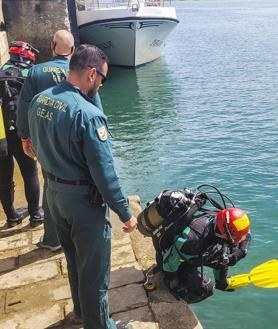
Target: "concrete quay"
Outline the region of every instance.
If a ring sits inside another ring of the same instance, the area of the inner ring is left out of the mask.
[[[20,225],[13,228],[7,228],[3,212],[0,213],[0,329],[44,329],[48,328],[65,329],[81,329],[82,325],[75,325],[70,322],[68,314],[72,311],[71,297],[67,277],[66,261],[62,252],[53,252],[36,248],[36,244],[43,232],[42,226],[32,229],[27,218]],[[129,235],[123,232],[121,223],[115,214],[111,212],[111,220],[113,229],[111,278],[109,294],[110,312],[115,322],[128,324],[129,329],[201,329],[202,327],[196,317],[187,305],[176,300],[164,287],[159,274],[153,279],[158,287],[155,291],[148,293],[144,290],[145,272],[154,262],[154,252],[149,238],[145,238],[137,231]],[[130,197],[130,205],[135,216],[141,209],[138,197]]]

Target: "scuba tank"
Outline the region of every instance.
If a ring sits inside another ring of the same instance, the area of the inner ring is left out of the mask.
[[[19,94],[22,86],[26,77],[28,73],[27,69],[8,63],[1,67],[0,72],[0,91],[2,103],[2,115],[6,132],[16,130],[16,121],[17,99]]]
[[[16,103],[18,95],[24,81],[24,80],[28,73],[28,69],[22,69],[19,67],[8,63],[1,67],[0,72],[0,93],[1,97],[0,102],[0,156],[8,156],[8,148],[6,132],[15,130],[16,114]]]
[[[148,203],[145,209],[138,215],[137,220],[138,220],[137,227],[140,233],[153,239],[153,243],[156,250],[165,251],[173,242],[176,235],[183,231],[185,227],[189,226],[194,219],[201,216],[209,217],[212,213],[215,216],[218,211],[226,208],[225,198],[229,203],[233,205],[233,203],[227,196],[222,193],[214,186],[206,184],[198,186],[196,191],[186,188],[182,190],[164,190],[152,201]],[[211,194],[217,195],[220,199],[220,201],[216,200]],[[208,202],[208,210],[202,207]],[[206,191],[209,186],[210,191]]]
[[[153,238],[153,242],[156,249],[166,249],[171,244],[176,233],[182,228],[189,225],[194,215],[205,203],[206,199],[200,191],[194,192],[188,188],[183,190],[164,190],[152,201],[148,203],[146,207],[137,217],[138,222],[137,226],[140,233],[146,236]]]
[[[6,136],[4,121],[3,117],[2,106],[2,102],[0,99],[0,156],[7,156],[8,154],[8,146]]]

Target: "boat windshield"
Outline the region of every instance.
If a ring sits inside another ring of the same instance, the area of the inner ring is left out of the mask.
[[[117,7],[127,8],[137,6],[138,8],[140,7],[153,6],[160,6],[162,7],[167,6],[171,6],[171,4],[172,0],[76,0],[77,7],[78,11],[79,11],[102,8],[110,8]]]

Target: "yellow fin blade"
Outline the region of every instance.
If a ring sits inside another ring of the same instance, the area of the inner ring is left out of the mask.
[[[258,287],[265,288],[278,288],[278,260],[273,259],[266,262],[254,268],[250,273],[250,280],[252,284]]]
[[[250,283],[248,274],[237,274],[239,275],[232,276],[228,278],[227,277],[228,284],[228,288],[227,286],[226,290],[233,289],[239,289],[249,284]]]
[[[278,288],[278,259],[272,259],[261,264],[252,269],[249,274],[240,274],[227,278],[228,286],[225,290],[234,289],[239,289],[251,283],[257,287],[266,288]]]

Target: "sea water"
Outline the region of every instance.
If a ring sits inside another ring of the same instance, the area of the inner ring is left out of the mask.
[[[190,187],[194,189],[201,184],[213,184],[230,197],[236,205],[248,212],[252,225],[252,244],[247,257],[230,270],[230,274],[248,273],[253,267],[269,259],[277,258],[278,244],[278,65],[278,0],[226,1],[175,1],[179,24],[170,36],[160,59],[136,69],[110,68],[108,83],[100,90],[104,108],[109,118],[109,125],[113,138],[114,153],[120,178],[126,194],[139,194],[143,205],[154,198],[162,189]],[[205,329],[276,329],[278,325],[278,290],[257,288],[252,285],[232,293],[216,291],[215,295],[200,303],[191,306]]]

